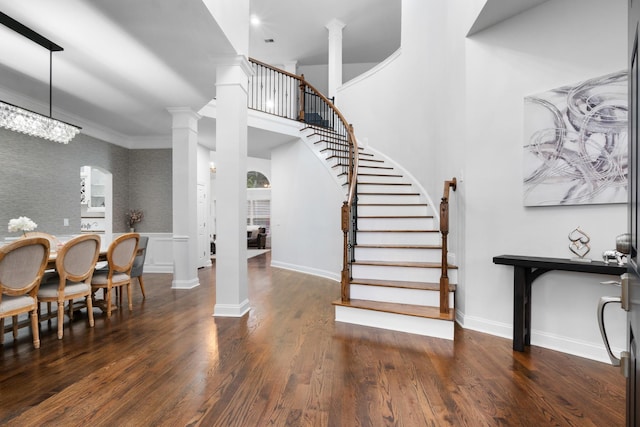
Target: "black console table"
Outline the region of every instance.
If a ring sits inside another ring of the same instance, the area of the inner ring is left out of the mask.
[[[494,264],[509,265],[514,267],[514,302],[513,349],[520,352],[524,351],[526,345],[530,345],[531,307],[531,285],[534,280],[549,271],[557,270],[612,275],[620,276],[627,271],[627,266],[620,266],[615,263],[606,264],[602,261],[596,261],[586,262],[567,259],[510,255],[501,255],[493,258]]]

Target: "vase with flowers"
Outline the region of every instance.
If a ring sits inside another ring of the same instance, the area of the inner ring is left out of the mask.
[[[37,228],[37,224],[28,217],[21,216],[17,218],[11,219],[8,224],[8,232],[17,232],[21,231],[25,237],[27,231],[32,231]]]
[[[141,210],[140,210],[133,209],[128,211],[126,215],[127,221],[126,221],[128,226],[129,226],[131,232],[135,232],[135,224],[141,221],[144,217],[143,211]]]

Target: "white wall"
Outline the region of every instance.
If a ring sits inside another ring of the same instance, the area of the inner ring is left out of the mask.
[[[272,246],[271,258],[273,266],[295,270],[339,280],[342,267],[342,236],[340,220],[340,210],[345,196],[328,169],[301,139],[281,146],[273,150],[271,155],[272,169],[272,216],[271,220]]]
[[[615,236],[626,231],[626,209],[624,205],[604,205],[526,208],[522,206],[523,100],[525,96],[626,68],[626,1],[556,0],[540,6],[470,38],[466,44],[467,125],[466,158],[466,248],[465,281],[466,305],[463,315],[465,326],[509,336],[513,313],[511,306],[513,273],[511,268],[491,264],[491,256],[503,254],[517,254],[571,258],[567,234],[578,225],[591,236],[592,249],[590,255],[597,260],[603,250],[615,248]],[[532,343],[594,358],[605,359],[594,312],[600,295],[619,295],[619,289],[598,283],[611,278],[606,276],[552,272],[542,276],[533,284]],[[614,344],[624,347],[624,315],[617,309],[610,323]]]
[[[592,236],[592,257],[598,259],[601,251],[615,247],[615,236],[626,231],[626,211],[624,205],[524,208],[522,204],[523,96],[626,68],[626,1],[558,0],[547,2],[470,38],[464,39],[472,18],[483,5],[483,1],[443,0],[433,1],[403,0],[402,47],[397,57],[369,73],[367,78],[346,84],[338,93],[337,104],[355,128],[356,136],[400,163],[420,181],[435,201],[441,197],[443,181],[454,176],[462,179],[457,192],[452,194],[452,249],[456,254],[461,273],[456,302],[458,320],[467,327],[511,338],[512,329],[513,268],[493,265],[491,257],[507,253],[570,258],[567,234],[578,225]],[[599,296],[619,294],[619,289],[598,284],[613,277],[583,274],[550,272],[537,279],[533,286],[532,343],[600,360],[607,360],[598,330],[595,312]],[[625,345],[622,311],[611,309],[607,317],[614,346],[620,349]]]
[[[323,94],[328,95],[328,65],[317,65],[299,66],[297,70],[298,74],[304,74],[305,80],[307,81]],[[378,63],[359,63],[357,64],[343,64],[342,70],[343,74],[343,84],[376,66]]]

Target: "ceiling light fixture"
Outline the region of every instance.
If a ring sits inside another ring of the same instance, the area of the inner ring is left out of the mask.
[[[250,23],[254,26],[258,26],[262,23],[261,22],[260,18],[256,15],[251,15],[250,18]]]
[[[63,48],[49,40],[0,11],[0,23],[47,49],[50,53],[49,82],[49,117],[5,102],[0,101],[0,126],[10,130],[53,141],[66,144],[78,134],[81,128],[52,118],[52,53],[57,50],[62,52]]]

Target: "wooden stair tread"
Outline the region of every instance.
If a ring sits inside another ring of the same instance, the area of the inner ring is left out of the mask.
[[[319,152],[334,151],[342,153],[349,153],[349,150],[348,145],[340,144],[336,144],[338,145],[346,148],[334,147],[327,147],[319,150]],[[358,152],[359,156],[364,156],[373,157],[374,155],[375,154],[363,152]],[[370,159],[363,159],[366,160],[372,160]],[[329,141],[325,141],[323,142],[327,142]],[[342,156],[340,157],[344,157],[346,156]]]
[[[383,185],[392,186],[411,186],[411,184],[409,183],[399,183],[379,182],[363,182],[359,181],[357,185],[380,185],[385,186]]]
[[[384,233],[438,233],[441,231],[435,229],[425,230],[388,230],[366,229],[358,229],[357,232],[363,232]]]
[[[402,267],[425,268],[434,268],[441,269],[441,263],[427,262],[415,262],[393,261],[354,261],[352,265],[368,265],[379,266]],[[449,269],[457,269],[458,267],[449,263]]]
[[[402,281],[367,279],[359,279],[353,278],[350,283],[353,284],[375,286],[381,286],[395,288],[400,288],[421,290],[438,291],[440,288],[439,283],[423,282]],[[453,293],[456,289],[456,284],[450,284],[448,289]]]
[[[325,160],[329,160],[338,158],[339,159],[348,159],[349,157],[348,152],[343,155],[338,151],[340,150],[331,150],[335,152],[337,151],[338,152],[327,157],[326,158]],[[359,153],[359,157],[359,162],[365,162],[384,163],[384,161],[379,159],[371,158],[364,158],[360,157],[362,155],[368,155],[365,153]],[[361,165],[359,166],[363,166],[365,165]]]
[[[422,219],[432,219],[435,218],[431,215],[426,215],[404,216],[385,215],[381,216],[362,216],[358,215],[358,219],[396,219],[401,218]]]
[[[428,204],[426,203],[358,203],[358,206],[428,206]]]
[[[362,165],[360,164],[358,165],[359,169],[361,168],[380,169],[389,170],[393,170],[393,167],[385,166]],[[332,166],[335,168],[336,167],[347,167],[348,165],[340,163],[338,163]]]
[[[398,195],[405,196],[419,196],[420,194],[421,193],[414,192],[400,193],[380,192],[371,193],[369,192],[358,192],[359,197],[360,196],[364,195],[371,196],[394,196]]]
[[[398,174],[382,174],[376,173],[378,174],[370,173],[364,173],[358,172],[357,176],[368,176],[387,177],[397,177],[399,178],[403,176],[404,175]]]
[[[440,245],[422,245],[400,244],[357,244],[354,248],[369,248],[392,249],[440,249],[443,247]]]
[[[339,300],[332,302],[333,305],[353,308],[357,308],[377,311],[410,316],[451,321],[454,321],[455,310],[451,309],[450,308],[449,313],[440,313],[439,307],[420,306],[416,305],[379,302],[372,301],[351,299],[350,301],[346,302]]]

